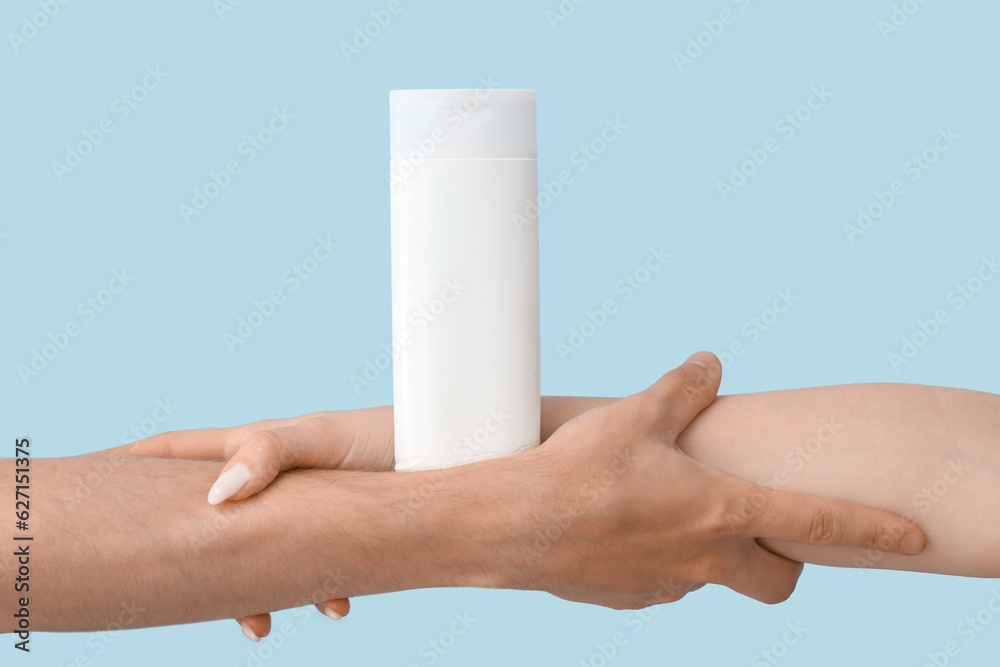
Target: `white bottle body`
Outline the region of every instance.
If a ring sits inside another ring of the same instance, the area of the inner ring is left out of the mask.
[[[411,470],[441,468],[519,452],[539,444],[540,408],[539,291],[537,205],[537,161],[533,158],[426,158],[417,163],[407,157],[390,161],[394,412],[396,470]]]

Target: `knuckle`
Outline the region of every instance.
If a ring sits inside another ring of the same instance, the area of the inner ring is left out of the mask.
[[[877,521],[872,520],[864,523],[858,541],[860,546],[869,550],[884,551],[893,551],[897,546],[899,542],[899,538],[893,534],[891,530],[887,529]]]
[[[701,584],[694,584],[696,580],[686,577],[681,580],[674,576],[670,576],[665,580],[661,578],[659,587],[656,592],[645,597],[648,606],[675,602],[680,600],[689,592],[696,589]]]
[[[888,530],[883,530],[880,525],[874,524],[867,532],[868,537],[867,539],[869,548],[881,551],[891,551],[896,548],[904,531],[902,525],[898,525]]]
[[[284,440],[280,440],[277,445],[276,460],[279,469],[285,469],[294,467],[298,460],[298,454],[295,450],[292,444]]]
[[[722,535],[741,532],[749,526],[750,520],[753,515],[752,509],[745,499],[736,497],[725,497],[712,505],[707,517],[711,531],[717,535]]]
[[[180,432],[174,431],[167,431],[142,438],[130,443],[129,447],[124,453],[131,456],[146,457],[180,458],[179,454],[173,450],[172,444],[177,438]]]
[[[142,441],[136,441],[131,443],[125,444],[108,450],[108,453],[117,456],[126,456],[135,455],[136,444]]]
[[[691,567],[688,572],[690,583],[686,587],[689,591],[691,586],[694,586],[701,582],[709,583],[707,582],[715,583],[727,580],[731,572],[731,568],[720,562],[715,562],[706,557]]]
[[[622,400],[619,407],[623,412],[625,422],[635,424],[647,424],[655,422],[663,411],[664,401],[654,392],[645,391],[634,395]]]
[[[243,446],[255,460],[255,465],[261,473],[271,476],[275,476],[280,472],[282,464],[281,455],[281,446],[275,434],[269,430],[255,432],[248,436]]]
[[[671,587],[669,592],[689,591],[691,586],[706,583],[715,583],[728,580],[736,569],[729,559],[718,552],[710,551],[690,563],[685,567],[683,580],[676,582],[676,585]]]
[[[142,438],[122,446],[119,450],[122,455],[142,457],[159,454],[158,455],[165,458],[172,458],[172,453],[170,449],[170,442],[175,433],[174,431],[169,431]]]
[[[678,602],[684,597],[684,593],[669,593],[659,598],[658,602],[667,604],[672,603]]]
[[[699,405],[705,401],[707,396],[712,394],[714,390],[714,382],[703,367],[693,364],[686,364],[672,370],[645,391],[635,395],[637,407],[646,413],[655,414],[665,406],[679,401]]]
[[[754,524],[767,500],[762,492],[756,491],[750,494],[732,493],[723,495],[713,503],[706,515],[707,526],[709,533],[717,537],[729,537],[748,534],[752,529]]]
[[[705,395],[711,392],[713,381],[708,374],[707,369],[694,364],[687,364],[675,370],[676,380],[673,387],[676,396],[693,401],[700,401],[704,399]]]
[[[807,528],[807,542],[816,545],[829,545],[843,532],[843,521],[836,512],[827,507],[822,507],[815,512],[811,519]]]

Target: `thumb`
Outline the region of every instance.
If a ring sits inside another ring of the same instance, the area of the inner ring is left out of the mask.
[[[208,503],[214,505],[228,499],[239,500],[251,496],[267,487],[281,471],[299,467],[297,456],[297,449],[292,438],[292,427],[279,427],[279,428],[256,431],[248,436],[225,466],[208,494]]]
[[[680,366],[665,374],[655,383],[635,397],[640,399],[649,422],[666,440],[673,441],[694,419],[697,415],[715,400],[721,381],[722,367],[717,357],[709,352],[696,352]]]

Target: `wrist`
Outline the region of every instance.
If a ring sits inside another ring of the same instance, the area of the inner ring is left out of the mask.
[[[324,487],[314,496],[321,504],[308,511],[304,506],[301,513],[311,517],[295,531],[294,543],[304,547],[313,539],[310,548],[301,550],[314,556],[306,565],[324,594],[309,593],[311,598],[334,598],[423,588],[450,587],[504,588],[507,569],[497,559],[506,544],[504,524],[511,520],[510,513],[499,508],[505,501],[504,488],[491,462],[440,470],[405,472],[295,471],[283,474],[276,482],[296,477],[309,477]],[[337,581],[333,588],[328,581],[332,575]]]
[[[510,589],[535,589],[531,567],[536,554],[529,543],[535,539],[533,528],[548,505],[540,501],[545,479],[535,474],[534,451],[448,469],[392,474],[406,488],[405,501],[396,508],[396,523],[402,526],[416,544],[415,551],[430,563],[440,580],[428,585]]]
[[[529,484],[525,475],[530,469],[522,459],[523,454],[440,470],[398,474],[419,476],[409,486],[406,506],[401,516],[405,523],[410,523],[416,535],[425,543],[434,542],[432,556],[445,571],[446,581],[438,585],[489,588],[518,588],[523,576],[521,547],[531,501],[525,496]]]
[[[548,493],[552,479],[538,473],[543,452],[533,450],[528,452],[478,463],[454,469],[460,476],[456,481],[465,496],[464,506],[453,515],[458,521],[450,530],[463,537],[475,561],[465,563],[473,577],[466,585],[488,588],[538,590],[538,567],[546,546],[540,544],[543,534],[539,526],[548,525],[552,504]]]

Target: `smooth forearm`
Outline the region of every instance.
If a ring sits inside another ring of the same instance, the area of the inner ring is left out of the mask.
[[[928,547],[920,556],[906,557],[849,549],[836,549],[765,541],[766,547],[787,557],[806,562],[849,567],[873,567],[992,577],[1000,574],[1000,453],[1000,396],[967,390],[903,384],[860,384],[723,396],[701,414],[681,436],[677,444],[694,459],[771,488],[836,498],[911,517],[928,534]],[[549,397],[548,432],[582,411],[617,399]]]
[[[209,506],[204,493],[218,473],[222,463],[137,458],[73,457],[58,459],[38,459],[32,462],[32,573],[29,597],[33,629],[48,631],[97,630],[116,622],[132,628],[238,617],[340,597],[433,586],[495,585],[494,572],[481,567],[480,551],[488,548],[496,533],[463,519],[486,487],[467,475],[468,486],[430,473],[367,473],[307,470],[285,472],[267,490],[243,502]],[[0,599],[1,631],[13,631],[13,558],[0,559],[4,595]],[[13,480],[12,460],[0,462],[4,485]]]

